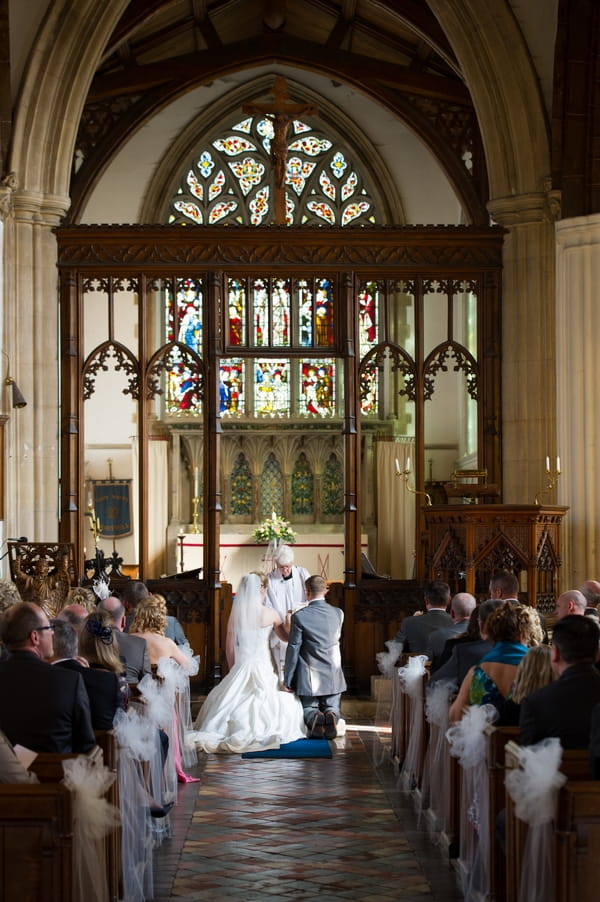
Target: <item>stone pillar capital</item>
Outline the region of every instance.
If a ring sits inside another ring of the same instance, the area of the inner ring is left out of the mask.
[[[549,188],[548,190],[539,192],[491,199],[487,205],[488,212],[495,222],[508,229],[519,226],[553,222],[560,218],[560,192]]]
[[[70,206],[70,197],[61,195],[53,195],[30,191],[15,191],[12,196],[14,219],[20,222],[29,222],[33,224],[42,224],[52,228],[60,224]]]

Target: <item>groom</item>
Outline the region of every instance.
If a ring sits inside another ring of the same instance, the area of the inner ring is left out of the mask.
[[[307,606],[292,614],[285,663],[284,685],[287,691],[295,691],[302,703],[305,724],[308,728],[310,737],[332,739],[337,735],[337,722],[340,716],[340,697],[346,686],[341,664],[340,640],[343,617],[343,611],[325,602],[326,582],[321,576],[312,575],[305,582]]]

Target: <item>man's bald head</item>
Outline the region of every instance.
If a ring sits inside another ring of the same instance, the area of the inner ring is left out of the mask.
[[[585,598],[588,606],[596,608],[600,601],[600,582],[595,580],[587,580],[583,585],[578,588]]]
[[[114,596],[110,596],[100,601],[97,606],[99,610],[102,610],[110,614],[117,629],[123,631],[125,624],[125,610],[121,601]]]
[[[58,619],[68,622],[78,633],[81,629],[84,621],[90,612],[83,605],[77,604],[71,604],[64,606],[57,616]]]

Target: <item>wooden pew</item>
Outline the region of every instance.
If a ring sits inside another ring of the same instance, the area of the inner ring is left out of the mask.
[[[586,883],[589,867],[596,875],[596,886],[598,881],[598,867],[593,848],[588,851],[582,826],[587,818],[597,839],[596,829],[600,830],[600,782],[590,781],[589,750],[564,750],[562,756],[560,771],[568,778],[568,783],[560,791],[555,829],[557,902],[575,901],[567,868],[575,866],[574,850],[578,849],[582,859],[579,881]],[[524,851],[528,825],[516,817],[514,802],[507,791],[505,795],[506,813],[506,850],[505,865],[507,902],[518,902]],[[519,747],[509,743],[505,751],[505,761],[506,771],[519,766]],[[587,792],[590,796],[590,805],[581,804]],[[578,897],[578,902],[591,897],[581,893]],[[592,857],[592,862],[582,860],[587,857]],[[562,896],[557,892],[560,886]],[[573,789],[579,785],[583,789]]]
[[[496,839],[496,825],[499,813],[506,807],[504,779],[505,775],[505,749],[508,742],[514,742],[518,739],[519,727],[496,727],[490,726],[486,732],[486,754],[488,771],[489,807],[488,827],[490,836],[490,857],[489,861],[490,889],[490,898],[502,902],[506,897],[506,867],[505,856]]]
[[[109,897],[110,902],[114,902],[121,898],[122,875],[121,866],[121,830],[118,828],[108,833],[104,841],[104,849]],[[116,775],[118,760],[118,750],[113,731],[95,731],[97,748],[90,753],[115,774],[115,779],[106,794],[107,800],[119,810],[118,781]],[[78,756],[73,754],[39,753],[29,767],[37,776],[41,784],[59,784],[63,779],[64,774],[62,765],[64,761]]]
[[[0,899],[10,902],[77,902],[72,897],[72,799],[70,791],[60,784],[1,784],[0,789]]]
[[[556,855],[556,902],[581,902],[597,898],[599,878],[598,853],[600,846],[600,781],[577,780],[568,782],[560,791],[555,829]]]

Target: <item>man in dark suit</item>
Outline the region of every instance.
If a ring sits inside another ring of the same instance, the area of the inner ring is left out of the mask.
[[[305,583],[307,605],[291,615],[291,622],[285,662],[284,684],[287,691],[295,691],[303,706],[304,720],[312,738],[334,739],[337,734],[337,722],[340,716],[340,695],[346,688],[346,682],[342,671],[340,642],[343,619],[343,611],[325,602],[326,580],[319,576],[310,576]]]
[[[558,737],[564,749],[588,748],[590,744],[591,719],[594,706],[600,703],[600,673],[595,666],[599,648],[600,632],[598,626],[591,618],[577,615],[568,615],[555,623],[552,640],[552,668],[559,679],[526,697],[521,703],[520,724],[520,745],[532,745],[548,737]]]
[[[450,627],[454,624],[447,609],[450,598],[450,587],[439,579],[426,584],[424,596],[426,611],[422,614],[418,613],[404,618],[394,640],[403,644],[402,651],[417,654],[427,654],[428,638],[435,629]]]
[[[146,674],[151,673],[151,669],[146,640],[139,636],[130,635],[124,631],[126,619],[124,606],[119,599],[112,595],[98,603],[98,608],[109,613],[113,620],[115,627],[114,635],[118,644],[120,658],[124,662],[126,676],[128,683],[138,683]]]
[[[95,744],[95,736],[92,727],[88,697],[80,674],[48,664],[53,655],[53,628],[43,610],[33,603],[24,602],[13,606],[6,612],[0,624],[0,637],[9,651],[8,658],[0,662],[0,727],[13,745],[20,744],[36,752],[77,753],[89,751]]]

